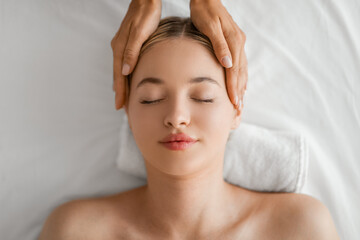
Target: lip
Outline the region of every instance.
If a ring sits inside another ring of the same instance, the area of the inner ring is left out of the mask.
[[[184,133],[179,133],[177,134],[171,134],[166,137],[161,141],[159,142],[161,143],[166,147],[171,150],[183,150],[188,148],[198,141],[198,140],[195,139],[189,136]]]
[[[197,141],[197,140],[191,137],[184,133],[179,133],[177,134],[170,134],[164,138],[161,142],[161,143],[172,142],[178,141],[187,142],[193,142]]]
[[[167,148],[171,150],[184,150],[190,147],[198,141],[189,142],[183,141],[181,142],[165,142],[160,144],[162,144]]]

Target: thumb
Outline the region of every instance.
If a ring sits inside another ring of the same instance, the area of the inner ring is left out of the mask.
[[[233,64],[232,63],[232,59],[231,54],[226,41],[222,32],[218,33],[220,34],[215,34],[213,38],[214,39],[211,39],[215,54],[220,63],[226,68],[231,68]]]
[[[127,75],[131,73],[135,67],[135,66],[137,62],[140,50],[142,45],[144,41],[142,37],[140,39],[139,34],[135,34],[133,30],[130,34],[127,44],[124,51],[123,58],[122,75]]]

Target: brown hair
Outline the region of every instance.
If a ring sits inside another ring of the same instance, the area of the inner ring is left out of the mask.
[[[198,30],[193,24],[189,17],[185,18],[174,16],[170,16],[165,18],[161,19],[157,28],[154,33],[152,33],[149,37],[143,44],[140,51],[138,59],[143,55],[145,51],[149,49],[155,44],[162,41],[167,40],[174,38],[179,38],[184,37],[189,38],[198,42],[203,45],[216,57],[212,44],[209,38]],[[127,95],[130,91],[131,82],[133,72],[126,76],[127,84]]]

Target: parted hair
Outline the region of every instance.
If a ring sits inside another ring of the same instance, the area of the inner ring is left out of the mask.
[[[209,38],[198,30],[194,25],[189,17],[170,16],[160,20],[159,24],[156,30],[149,37],[143,44],[140,51],[138,59],[144,54],[144,52],[151,48],[155,44],[165,40],[184,37],[194,40],[206,47],[214,56],[216,58],[215,52],[213,48],[212,44]],[[127,88],[128,86],[127,95],[130,91],[131,81],[133,72],[127,76],[126,80],[127,82]]]

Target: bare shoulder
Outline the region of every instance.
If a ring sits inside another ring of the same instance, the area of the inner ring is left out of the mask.
[[[280,239],[315,239],[319,240],[324,239],[330,240],[340,239],[336,231],[336,228],[329,210],[322,202],[315,198],[305,194],[285,193],[283,194],[273,194],[268,198],[270,199],[269,203],[271,207],[270,216],[274,221],[270,224],[267,225],[275,238]]]
[[[137,200],[143,189],[143,187],[138,188],[132,189],[120,193],[102,197],[78,199],[62,204],[54,209],[45,222],[38,240],[61,240],[84,239],[90,240],[93,239],[133,239],[133,231],[130,226],[138,221],[138,217],[142,210],[135,207],[140,205]],[[141,211],[136,212],[135,210]]]
[[[45,222],[42,230],[39,237],[39,240],[53,239],[55,240],[66,239],[70,239],[69,235],[70,236],[77,236],[78,229],[76,229],[79,220],[75,218],[79,218],[79,210],[78,206],[81,205],[78,201],[73,201],[61,205],[55,208],[48,217]]]
[[[103,197],[101,198],[93,198],[74,200],[63,204],[55,208],[46,220],[38,240],[60,240],[83,239],[115,239],[114,233],[111,229],[115,228],[114,224],[120,224],[120,222],[116,221],[116,217],[110,213],[116,212],[118,211],[113,211],[115,206],[109,202],[112,197]]]

